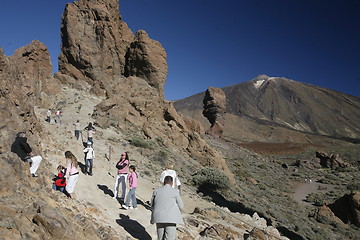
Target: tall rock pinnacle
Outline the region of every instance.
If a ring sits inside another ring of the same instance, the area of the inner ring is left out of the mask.
[[[210,129],[205,132],[208,134],[214,136],[221,137],[222,134],[224,130],[224,124],[226,109],[226,98],[225,94],[222,89],[219,88],[209,87],[206,92],[203,101],[204,107],[203,114],[209,121],[211,125]]]

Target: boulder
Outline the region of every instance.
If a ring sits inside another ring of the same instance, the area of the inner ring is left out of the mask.
[[[350,165],[343,160],[342,160],[338,154],[331,154],[329,155],[325,152],[321,151],[317,151],[316,153],[316,157],[320,159],[320,165],[323,167],[328,168],[335,169],[338,167],[344,168]]]
[[[203,101],[204,107],[203,114],[209,121],[211,125],[209,130],[206,131],[206,133],[212,136],[221,137],[222,134],[224,130],[224,125],[226,109],[226,98],[225,94],[222,89],[218,88],[209,87],[206,92]]]

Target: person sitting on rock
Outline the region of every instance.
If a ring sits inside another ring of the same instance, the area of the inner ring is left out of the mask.
[[[42,160],[42,156],[34,156],[32,149],[28,143],[27,142],[27,138],[25,132],[19,132],[14,142],[11,147],[11,151],[17,154],[24,162],[28,162],[30,165],[30,173],[32,177],[39,177],[36,173],[39,167]]]
[[[60,164],[57,168],[58,172],[57,176],[54,180],[53,186],[52,189],[60,191],[64,193],[65,191],[66,182],[65,173],[65,167],[64,167],[61,165]]]

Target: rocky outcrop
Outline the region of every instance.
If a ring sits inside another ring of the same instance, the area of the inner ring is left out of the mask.
[[[34,115],[33,106],[36,105],[47,107],[51,104],[47,102],[47,96],[54,94],[59,90],[59,82],[52,77],[52,66],[50,60],[50,56],[46,47],[40,42],[35,40],[28,45],[16,50],[14,54],[8,57],[4,54],[2,49],[0,49],[0,78],[2,85],[0,92],[0,115],[2,120],[0,123],[0,153],[7,152],[11,143],[9,139],[13,140],[17,131],[27,131],[28,135],[38,135],[41,130]],[[36,140],[35,136],[31,139]]]
[[[0,154],[0,159],[2,163],[0,170],[0,181],[2,184],[0,195],[1,200],[0,215],[0,239],[62,239],[120,239],[110,228],[97,225],[95,220],[91,217],[91,212],[89,208],[75,202],[70,202],[66,200],[61,192],[52,191],[49,186],[51,186],[50,178],[45,174],[35,180],[30,178],[28,171],[28,163],[22,162],[14,153]]]
[[[93,92],[100,94],[104,94],[103,86],[113,81],[118,77],[123,75],[125,70],[125,56],[130,44],[134,39],[134,34],[128,27],[126,23],[122,21],[119,12],[119,0],[102,0],[96,1],[80,0],[73,3],[68,3],[62,16],[61,37],[62,40],[61,53],[59,57],[59,77],[64,82],[70,83],[74,86],[81,88],[84,81],[88,82],[92,87]]]
[[[348,166],[349,164],[342,160],[338,154],[330,154],[330,155],[325,152],[319,151],[316,152],[316,157],[320,159],[320,165],[323,167],[328,168],[335,169],[338,167],[339,167],[343,168]]]
[[[218,137],[222,137],[221,136],[224,130],[224,126],[226,109],[226,98],[225,94],[222,89],[218,88],[209,87],[206,92],[203,101],[204,107],[203,114],[209,121],[211,125],[210,129],[206,131],[207,134]]]
[[[347,194],[337,200],[332,204],[329,205],[329,207],[333,213],[345,223],[350,223],[355,225],[360,228],[360,192],[356,192],[351,194]]]
[[[159,94],[162,95],[164,91],[164,86],[168,69],[166,59],[166,53],[164,49],[159,42],[156,41],[149,38],[148,34],[145,31],[141,30],[137,32],[135,39],[131,44],[126,55],[125,77],[134,76],[146,79],[150,86],[152,86],[158,89]]]
[[[62,52],[59,58],[59,69],[61,73],[57,76],[64,82],[69,83],[80,88],[87,86],[84,82],[91,85],[92,91],[100,95],[106,95],[106,99],[96,107],[94,115],[97,124],[103,127],[113,126],[125,132],[152,140],[159,139],[167,147],[179,150],[188,153],[187,157],[196,159],[202,165],[211,165],[222,170],[233,179],[225,161],[222,156],[207,144],[198,133],[193,131],[176,111],[171,103],[164,100],[163,91],[167,73],[166,54],[160,43],[149,38],[145,31],[139,31],[134,38],[132,32],[122,20],[118,12],[118,0],[110,0],[90,1],[80,0],[66,6],[62,21]]]
[[[155,87],[158,91],[162,95],[167,73],[166,53],[160,43],[154,40],[150,39],[146,32],[142,30],[138,32],[134,35],[125,22],[123,22],[119,13],[119,0],[110,0],[92,1],[82,0],[67,4],[62,20],[61,35],[62,33],[62,50],[59,60],[59,77],[64,82],[68,82],[77,87],[81,88],[84,81],[88,82],[92,87],[92,91],[100,95],[108,94],[105,90],[106,86],[122,77],[136,76],[147,80],[150,86]]]

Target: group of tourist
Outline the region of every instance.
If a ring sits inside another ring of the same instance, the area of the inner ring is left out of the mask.
[[[151,199],[151,205],[152,211],[150,223],[156,224],[158,239],[175,239],[176,231],[176,224],[183,224],[180,210],[184,207],[180,194],[180,181],[173,169],[173,165],[169,164],[160,176],[160,182],[164,185],[154,190]],[[130,164],[129,156],[127,152],[123,152],[116,164],[117,174],[114,189],[114,199],[119,198],[119,187],[121,184],[121,193],[120,202],[123,209],[137,209],[136,190],[138,186],[138,177],[135,166]],[[70,198],[74,198],[74,189],[79,176],[78,164],[78,160],[71,151],[65,151],[66,167],[60,165],[57,167],[58,175],[54,178],[53,189],[58,190],[66,194]],[[27,138],[25,132],[19,132],[10,150],[15,153],[25,162],[30,163],[30,173],[32,177],[39,177],[36,173],[43,157],[34,155],[30,146],[27,142]],[[83,151],[85,154],[85,167],[84,174],[92,175],[93,160],[95,156],[93,146],[93,136],[95,129],[91,123],[84,129],[89,132],[86,146]],[[75,124],[75,136],[77,140],[79,139],[80,129],[79,119]],[[126,191],[127,181],[129,186],[129,190],[126,196]]]

